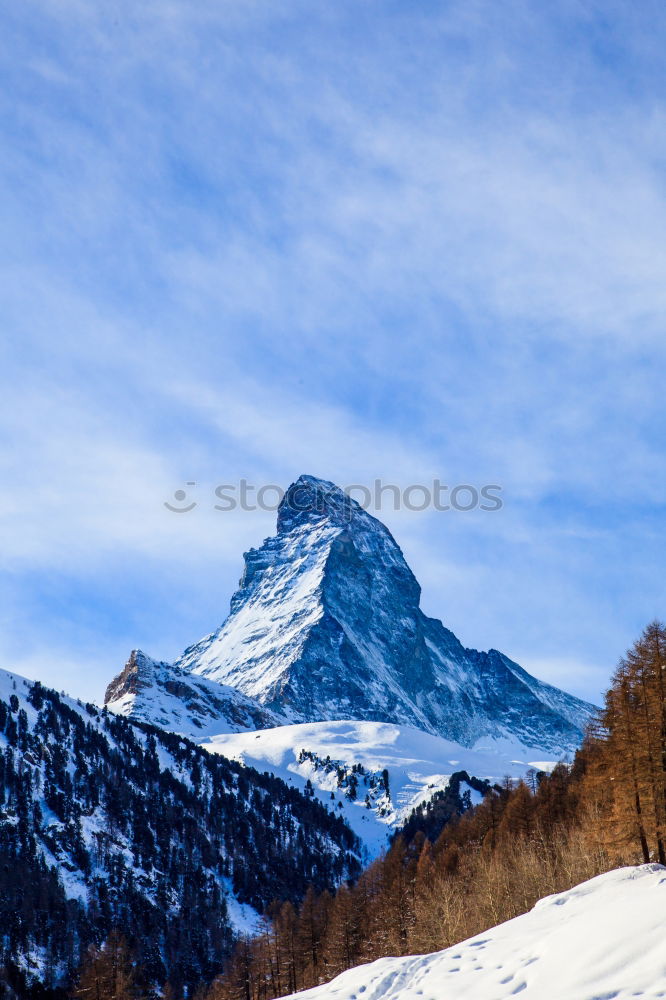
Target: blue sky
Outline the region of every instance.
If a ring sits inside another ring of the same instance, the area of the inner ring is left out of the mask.
[[[423,606],[472,646],[500,648],[540,677],[596,700],[620,655],[648,620],[666,614],[663,563],[666,256],[666,83],[663,67],[666,15],[658,3],[569,2],[257,2],[98,4],[82,0],[40,0],[6,10],[0,43],[2,265],[2,496],[0,665],[95,699],[135,645],[167,660],[221,622],[242,567],[241,553],[274,530],[271,513],[215,513],[209,501],[215,484],[241,479],[284,484],[305,472],[340,482],[500,483],[506,504],[500,513],[383,513],[423,586]],[[189,515],[171,515],[162,504],[190,480],[200,505]]]

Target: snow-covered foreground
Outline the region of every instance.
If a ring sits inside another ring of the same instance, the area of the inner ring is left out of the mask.
[[[301,1000],[507,1000],[516,996],[523,1000],[655,1000],[666,996],[666,946],[663,939],[666,922],[666,869],[658,865],[645,865],[635,868],[623,868],[593,879],[568,891],[539,901],[532,911],[444,951],[424,956],[384,959],[345,972],[330,983],[296,995]]]
[[[452,773],[464,770],[474,777],[498,782],[506,775],[519,778],[531,767],[548,771],[557,762],[545,760],[538,750],[525,748],[517,742],[485,739],[472,749],[410,727],[378,722],[358,721],[335,721],[297,724],[258,731],[218,735],[203,742],[204,749],[237,759],[262,771],[269,771],[303,791],[309,779],[317,797],[344,816],[354,831],[364,842],[371,856],[376,856],[386,845],[388,835],[405,821],[414,807],[448,785]],[[327,769],[320,764],[328,757],[349,767],[361,764],[367,775],[379,776],[385,768],[389,775],[389,797],[383,795],[381,787],[368,788],[364,776],[360,777],[356,797],[351,801],[344,787],[338,788],[338,774],[334,768]],[[480,800],[479,793],[470,789],[473,803]],[[303,749],[316,757],[300,759]]]

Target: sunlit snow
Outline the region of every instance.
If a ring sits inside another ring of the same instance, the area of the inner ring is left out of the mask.
[[[542,751],[528,748],[507,739],[499,741],[484,739],[477,747],[470,749],[410,727],[378,722],[344,720],[340,721],[296,724],[253,732],[218,735],[202,743],[206,749],[237,759],[262,771],[269,771],[303,790],[310,779],[318,799],[345,817],[372,855],[376,855],[386,844],[388,836],[407,819],[413,808],[447,786],[453,772],[466,770],[470,776],[498,781],[507,775],[516,778],[524,775],[529,768],[550,770],[557,761],[535,761],[535,756],[543,756]],[[317,770],[308,759],[298,762],[301,750],[313,751],[320,759],[330,758],[348,765],[361,764],[367,772],[379,773],[385,768],[389,771],[390,804],[382,816],[380,809],[384,802],[368,810],[364,802],[365,788],[361,786],[358,798],[351,802],[337,785],[335,774]],[[479,801],[479,794],[471,790],[473,804]]]
[[[653,1000],[666,997],[666,948],[664,944],[664,915],[666,911],[666,868],[652,864],[633,868],[624,868],[599,876],[568,891],[539,901],[532,911],[440,952],[423,956],[383,959],[345,972],[329,983],[298,994],[299,1000],[510,1000],[516,996],[523,1000]]]

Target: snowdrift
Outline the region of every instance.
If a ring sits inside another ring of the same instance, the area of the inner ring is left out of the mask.
[[[666,996],[666,868],[652,863],[638,867],[624,868],[599,876],[568,891],[540,900],[532,911],[444,951],[424,956],[384,959],[345,972],[330,983],[296,995],[301,1000],[505,1000],[518,996],[522,1000],[655,1000]]]

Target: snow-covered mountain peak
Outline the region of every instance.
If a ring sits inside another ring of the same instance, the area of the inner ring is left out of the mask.
[[[401,697],[401,684],[385,669],[392,661],[411,659],[415,638],[408,625],[418,611],[420,588],[389,530],[333,484],[303,475],[287,490],[278,515],[278,534],[245,554],[245,570],[231,602],[231,614],[219,629],[188,649],[176,663],[182,669],[236,687],[292,721],[347,716],[364,691],[375,685],[392,690],[394,701]],[[355,659],[354,667],[340,671],[336,665],[340,657]],[[310,667],[296,676],[293,666],[307,659]],[[380,704],[373,718],[384,718]],[[363,656],[354,656],[362,643]]]
[[[115,701],[118,697],[134,695],[151,683],[156,673],[162,668],[168,668],[168,664],[156,661],[139,649],[132,650],[123,670],[107,687],[105,701]]]
[[[342,526],[365,521],[373,521],[382,529],[382,525],[363,510],[358,503],[334,483],[308,475],[301,475],[287,490],[278,508],[277,521],[277,533],[283,534],[296,528],[315,523],[325,519],[330,523]]]
[[[338,549],[347,554],[355,553],[373,558],[376,569],[390,570],[392,578],[399,581],[408,592],[411,600],[417,604],[420,596],[420,586],[406,562],[399,546],[385,525],[361,507],[358,502],[333,483],[307,475],[302,475],[288,489],[278,509],[277,522],[277,539],[286,534],[297,533],[303,538],[315,536],[321,531],[328,537],[338,539]],[[264,551],[271,540],[269,538],[260,551]]]
[[[155,684],[170,692],[177,685],[207,681],[206,706],[215,697],[212,685],[221,685],[228,701],[230,687],[279,722],[315,722],[349,718],[407,725],[470,747],[480,739],[512,739],[552,757],[571,752],[579,744],[592,707],[530,676],[506,656],[493,650],[487,653],[464,648],[452,632],[420,610],[420,587],[388,529],[334,484],[311,476],[302,476],[288,488],[279,510],[277,534],[245,554],[245,568],[225,622],[215,631],[185,650],[173,669],[160,663]],[[130,714],[143,718],[154,712],[153,697],[141,691],[142,665],[136,662],[137,694],[128,687],[133,677],[126,676],[123,689],[132,695]],[[191,704],[200,706],[201,691]],[[174,704],[164,716],[178,712]],[[229,731],[227,716],[221,731]]]

